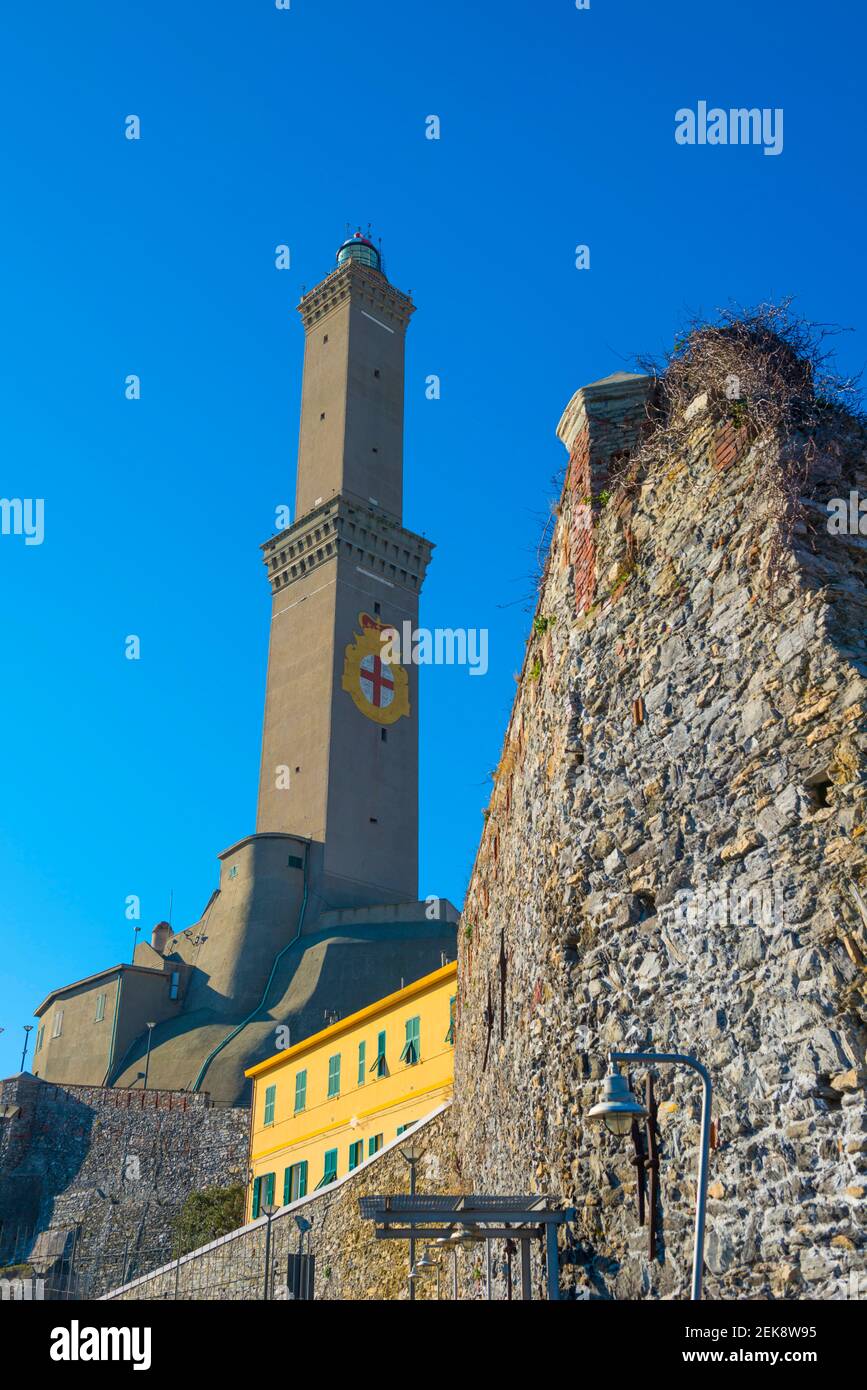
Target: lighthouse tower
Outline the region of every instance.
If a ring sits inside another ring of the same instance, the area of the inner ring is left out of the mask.
[[[380,251],[358,232],[338,249],[336,266],[300,303],[305,345],[294,523],[262,547],[273,596],[258,809],[257,831],[298,834],[311,840],[313,885],[324,906],[415,900],[417,895],[418,793],[418,685],[416,667],[391,668],[381,659],[382,630],[418,619],[419,596],[433,545],[402,525],[405,334],[414,308],[409,296],[390,284],[383,271]]]
[[[385,278],[378,249],[358,233],[339,248],[336,267],[300,301],[305,343],[295,521],[263,545],[272,603],[256,830],[220,852],[220,878],[198,921],[183,931],[160,923],[149,942],[138,942],[134,960],[51,993],[38,1010],[46,1043],[39,1053],[39,1075],[57,1082],[135,1087],[146,1068],[155,1089],[206,1091],[224,1105],[247,1101],[245,1070],[272,1054],[286,1031],[295,1043],[455,958],[457,909],[442,897],[418,901],[418,669],[388,664],[382,653],[387,629],[418,618],[418,602],[432,545],[402,525],[404,338],[414,305]],[[113,1022],[96,1052],[91,1021],[109,1008]]]

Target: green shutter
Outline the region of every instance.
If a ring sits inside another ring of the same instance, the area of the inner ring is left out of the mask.
[[[307,1191],[308,1160],[305,1160],[297,1165],[298,1169],[298,1177],[296,1198],[306,1197]]]
[[[267,1087],[265,1092],[264,1113],[264,1125],[272,1124],[274,1120],[276,1097],[276,1084]]]
[[[399,1059],[411,1065],[419,1061],[420,1055],[420,1015],[407,1020],[405,1026],[405,1044]]]
[[[386,1032],[382,1031],[378,1033],[377,1042],[377,1056],[370,1068],[370,1072],[375,1072],[377,1076],[381,1077],[387,1075],[386,1050]]]
[[[329,1184],[335,1180],[337,1176],[337,1158],[338,1156],[336,1148],[325,1152],[324,1159],[324,1167],[323,1176],[317,1185],[317,1190]]]
[[[349,1171],[354,1170],[363,1160],[363,1140],[352,1143],[349,1147]]]
[[[329,1098],[338,1096],[340,1093],[340,1074],[341,1058],[340,1054],[336,1054],[329,1058],[328,1069],[328,1086],[327,1095]]]
[[[383,1134],[379,1134],[370,1137],[368,1147],[369,1156],[371,1156],[378,1152],[382,1146],[383,1138]]]
[[[306,1093],[307,1073],[306,1069],[296,1073],[295,1082],[295,1094],[294,1109],[295,1113],[304,1110],[306,1106]]]
[[[252,1212],[252,1220],[257,1219],[260,1213],[261,1201],[261,1178],[255,1178],[253,1185]]]
[[[366,1055],[366,1043],[363,1041],[358,1044],[358,1077],[357,1084],[360,1086],[364,1085],[365,1081]]]
[[[264,1206],[272,1206],[274,1202],[275,1184],[275,1173],[269,1173],[264,1177],[265,1187]]]
[[[292,1178],[293,1170],[291,1166],[285,1169],[284,1174],[283,1201],[284,1206],[289,1204],[292,1200]]]

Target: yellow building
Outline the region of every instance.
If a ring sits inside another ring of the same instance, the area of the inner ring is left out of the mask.
[[[250,1169],[252,1173],[246,1219],[255,1219],[264,1205],[287,1204],[343,1176],[451,1097],[453,1078],[454,1015],[458,964],[452,962],[260,1063],[244,1073],[253,1080]]]

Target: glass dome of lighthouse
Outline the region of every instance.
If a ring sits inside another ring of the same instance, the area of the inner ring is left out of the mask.
[[[338,249],[336,260],[337,265],[341,266],[346,262],[352,260],[381,272],[382,268],[381,257],[379,250],[368,238],[362,235],[361,231],[357,230],[352,237],[345,241]]]

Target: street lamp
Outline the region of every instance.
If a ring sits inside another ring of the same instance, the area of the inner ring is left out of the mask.
[[[20,1070],[24,1072],[25,1063],[29,1042],[29,1033],[33,1030],[33,1025],[24,1025],[25,1039]]]
[[[626,1078],[618,1072],[619,1065],[643,1063],[685,1065],[697,1072],[703,1083],[701,1130],[697,1184],[691,1291],[691,1301],[699,1301],[702,1297],[703,1258],[711,1125],[712,1081],[707,1069],[690,1054],[645,1052],[623,1053],[612,1051],[608,1055],[609,1071],[605,1079],[603,1099],[589,1110],[589,1117],[594,1120],[602,1119],[611,1132],[620,1138],[630,1132],[632,1120],[645,1116],[647,1112],[632,1094]]]
[[[437,1280],[436,1295],[437,1301],[441,1296],[441,1266],[439,1261],[431,1259],[429,1252],[431,1248],[431,1244],[425,1244],[422,1257],[416,1264],[410,1274],[410,1279],[418,1279],[430,1271],[436,1271]]]
[[[485,1236],[477,1225],[471,1224],[462,1228],[458,1227],[449,1240],[453,1248],[468,1248],[485,1240]]]
[[[633,1120],[646,1117],[647,1110],[634,1096],[629,1085],[628,1078],[613,1067],[604,1078],[604,1098],[590,1109],[589,1116],[594,1121],[601,1119],[612,1134],[619,1138],[630,1133]]]
[[[405,1162],[410,1166],[410,1197],[415,1196],[416,1186],[416,1167],[421,1158],[424,1151],[422,1145],[417,1141],[410,1140],[404,1145],[400,1146],[399,1151]],[[415,1283],[412,1277],[412,1272],[415,1266],[415,1239],[410,1236],[408,1256],[410,1274],[408,1284],[410,1301],[415,1301]]]
[[[146,1027],[148,1031],[147,1042],[146,1065],[144,1076],[143,1089],[147,1090],[148,1082],[149,1066],[151,1050],[152,1032],[156,1025],[155,1022],[147,1022]]]

